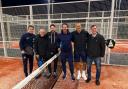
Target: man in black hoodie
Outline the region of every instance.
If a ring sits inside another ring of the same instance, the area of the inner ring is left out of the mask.
[[[58,33],[56,31],[56,27],[53,23],[52,25],[51,23],[50,28],[51,31],[47,33],[48,40],[48,44],[47,49],[48,47],[47,54],[47,61],[49,59],[57,53],[58,53],[59,44],[58,43]],[[57,66],[58,58],[54,60],[54,72],[53,75],[55,79],[57,76]],[[48,79],[50,77],[52,72],[51,65],[50,63],[48,66],[49,73],[47,74],[48,76],[47,75]]]
[[[87,59],[87,69],[88,77],[86,81],[87,83],[90,82],[91,78],[91,67],[93,60],[95,62],[96,68],[96,83],[95,81],[96,85],[100,85],[100,80],[99,82],[101,70],[101,57],[103,57],[105,53],[105,41],[104,37],[97,32],[97,28],[96,25],[92,25],[91,28],[91,34],[89,36],[87,44],[87,56],[88,54]]]

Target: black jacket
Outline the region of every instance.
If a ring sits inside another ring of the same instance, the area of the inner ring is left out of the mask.
[[[98,33],[97,33],[96,37],[92,37],[92,35],[89,35],[89,38],[87,44],[87,52],[88,56],[95,57],[103,57],[105,53],[105,40],[103,36]]]
[[[29,47],[33,48],[34,45],[35,35],[27,32],[28,33],[23,34],[21,37],[19,44],[21,50],[25,50],[25,48],[29,46]]]
[[[41,56],[45,56],[47,51],[47,47],[48,43],[46,35],[42,37],[38,34],[36,37],[35,46],[35,50],[36,54],[40,55]]]
[[[83,30],[82,29],[80,33],[79,33],[76,31],[72,32],[72,40],[74,43],[74,51],[86,51],[86,48],[88,36],[89,35],[87,31]]]
[[[47,33],[48,41],[48,46],[47,44],[48,51],[47,49],[48,53],[54,52],[52,53],[57,53],[58,51],[59,46],[58,39],[58,33],[56,32],[49,32]]]

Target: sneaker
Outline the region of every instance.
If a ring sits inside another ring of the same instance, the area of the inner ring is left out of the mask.
[[[71,79],[74,80],[75,80],[75,79],[74,75],[71,75]]]
[[[82,77],[84,80],[88,80],[87,79],[85,72],[86,71],[82,71]]]
[[[42,72],[43,77],[46,77],[47,76],[45,71]]]
[[[55,71],[53,74],[54,79],[55,78],[57,78],[57,73]]]
[[[77,80],[80,80],[81,76],[80,70],[78,70]]]
[[[96,80],[96,85],[100,85],[100,81],[98,80]]]
[[[50,79],[51,73],[48,72],[46,76],[49,80],[49,77]]]
[[[63,80],[67,79],[66,78],[66,74],[65,74],[62,76]]]
[[[41,76],[41,74],[40,74],[36,76],[35,79],[39,79]]]
[[[86,83],[88,83],[92,80],[90,79],[88,79],[87,78]]]

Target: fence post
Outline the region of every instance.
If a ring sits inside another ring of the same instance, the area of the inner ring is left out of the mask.
[[[111,10],[110,23],[110,27],[109,38],[112,38],[112,33],[113,29],[112,31],[113,27],[113,23],[114,11],[115,4],[115,0],[112,0]],[[107,62],[109,65],[110,61],[110,55],[111,51],[108,47],[108,55]]]
[[[29,6],[30,16],[30,24],[33,25],[33,14],[32,5]]]
[[[7,56],[7,51],[6,45],[5,41],[6,43],[5,32],[3,20],[3,14],[1,4],[0,6],[0,17],[1,29],[2,36],[3,42],[4,55],[6,58]]]

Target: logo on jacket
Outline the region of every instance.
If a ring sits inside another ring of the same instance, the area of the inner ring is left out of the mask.
[[[25,38],[28,40],[29,38],[30,37]]]

